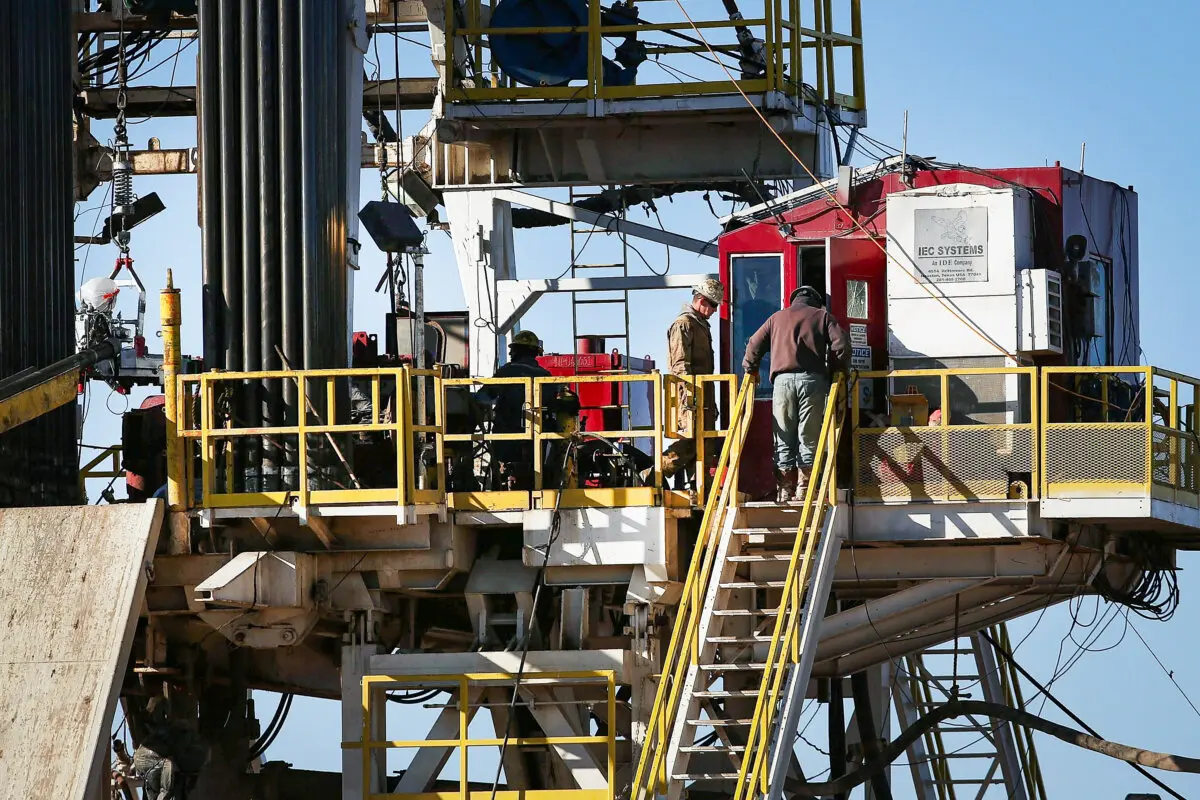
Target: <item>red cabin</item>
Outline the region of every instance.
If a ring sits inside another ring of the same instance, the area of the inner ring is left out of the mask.
[[[1087,238],[1089,263],[1099,264],[1100,281],[1084,293],[1097,312],[1089,315],[1090,330],[1078,348],[1067,346],[1061,355],[1041,353],[1024,360],[1040,363],[1137,363],[1136,197],[1132,191],[1060,167],[988,170],[963,167],[943,168],[910,160],[907,176],[898,164],[855,171],[843,169],[841,179],[806,189],[724,220],[726,232],[719,239],[720,275],[730,299],[721,309],[720,368],[740,375],[746,339],[801,285],[811,285],[826,294],[828,307],[852,338],[854,370],[914,369],[967,366],[969,352],[938,348],[938,320],[923,321],[919,304],[904,305],[897,296],[889,298],[889,279],[896,294],[898,278],[916,282],[887,252],[898,244],[888,238],[888,196],[962,184],[993,189],[1016,189],[1020,195],[1017,224],[1010,217],[1007,238],[1002,225],[989,234],[999,246],[1007,243],[1009,268],[1062,270],[1067,263],[1064,248],[1067,238],[1076,233]],[[749,452],[768,452],[771,444],[769,361],[764,359],[756,400],[760,404],[750,432]],[[743,468],[742,489],[757,497],[771,491],[771,466],[764,458]],[[921,279],[948,296],[984,295],[960,277]],[[886,411],[882,381],[864,381],[859,384],[862,407]],[[897,337],[895,314],[907,314],[906,331],[928,328],[919,348],[910,344],[923,336]],[[1011,336],[1011,353],[1021,350],[1015,323],[997,337]],[[993,279],[1005,276],[992,258]],[[1008,289],[1008,300],[1013,303],[1017,289]],[[945,339],[963,338],[948,330]]]

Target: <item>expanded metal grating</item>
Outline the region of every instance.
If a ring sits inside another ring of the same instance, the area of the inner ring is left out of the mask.
[[[1084,484],[1144,483],[1148,482],[1147,467],[1147,438],[1145,424],[1080,424],[1067,427],[1046,427],[1044,446],[1044,469],[1047,483]]]
[[[1008,497],[1010,484],[1015,480],[1028,480],[1034,468],[1034,432],[1030,426],[949,426],[945,427],[893,428],[878,432],[859,432],[858,437],[858,467],[856,477],[856,491],[858,499],[891,501],[1004,499]]]

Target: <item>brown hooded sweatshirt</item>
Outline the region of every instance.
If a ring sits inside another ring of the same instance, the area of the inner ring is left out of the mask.
[[[830,367],[845,370],[849,364],[850,349],[846,335],[831,314],[801,293],[784,309],[773,314],[748,341],[742,367],[747,373],[756,372],[765,351],[771,353],[771,380],[782,373],[812,373],[826,376]]]

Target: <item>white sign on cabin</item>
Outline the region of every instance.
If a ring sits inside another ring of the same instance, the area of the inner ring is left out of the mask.
[[[957,283],[986,282],[988,278],[988,211],[986,207],[965,207],[938,209],[915,209],[914,214],[915,261],[919,271],[916,278],[922,283]]]

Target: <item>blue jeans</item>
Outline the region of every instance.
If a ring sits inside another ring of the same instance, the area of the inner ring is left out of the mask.
[[[815,449],[823,421],[823,412],[829,390],[829,381],[825,376],[809,373],[784,373],[775,377],[772,402],[775,466],[779,471],[786,471],[799,468],[811,469]]]

